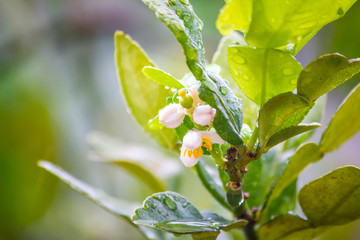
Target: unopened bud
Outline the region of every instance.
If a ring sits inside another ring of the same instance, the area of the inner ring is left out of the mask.
[[[179,126],[180,126],[184,119],[185,115],[184,109],[178,104],[173,103],[168,105],[167,106],[159,111],[159,122],[163,123],[167,128],[175,128]]]
[[[208,105],[201,105],[196,107],[193,113],[193,118],[194,122],[198,124],[203,126],[207,126],[210,125],[215,116],[216,110],[212,108]]]
[[[192,108],[193,104],[193,99],[190,95],[186,95],[181,97],[179,103],[180,101],[181,106],[187,109],[188,109]]]

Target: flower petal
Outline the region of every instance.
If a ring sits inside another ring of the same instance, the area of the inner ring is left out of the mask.
[[[183,139],[183,146],[187,148],[189,150],[193,150],[201,146],[202,142],[202,134],[198,131],[193,131],[189,130],[185,135]]]

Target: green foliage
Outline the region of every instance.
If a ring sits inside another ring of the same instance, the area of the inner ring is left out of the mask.
[[[322,95],[330,91],[339,85],[350,79],[355,75],[360,72],[360,60],[358,59],[347,60],[347,58],[339,54],[328,54],[321,56],[317,59],[309,64],[301,73],[298,80],[298,94],[303,96],[310,101],[314,101],[315,100]]]
[[[155,14],[158,19],[164,23],[173,33],[182,46],[186,60],[187,65],[191,71],[198,80],[203,80],[206,78],[204,74],[205,57],[204,56],[205,51],[203,45],[201,31],[203,26],[202,22],[194,12],[188,0],[173,0],[169,1],[147,0],[142,0]]]
[[[352,166],[346,166],[335,170],[328,174],[309,183],[302,188],[299,193],[299,203],[303,211],[313,226],[324,225],[336,225],[345,224],[360,217],[360,207],[357,203],[360,196],[360,169]]]
[[[242,113],[240,100],[235,96],[231,90],[225,83],[221,78],[211,73],[208,73],[212,81],[206,81],[202,82],[199,91],[199,97],[208,104],[212,107],[216,109],[216,114],[213,123],[215,130],[219,134],[221,138],[233,145],[241,145],[243,142],[241,138],[241,132],[243,115]]]
[[[163,146],[178,151],[178,147],[176,143],[176,135],[174,130],[168,129],[152,130],[148,128],[148,121],[156,117],[160,109],[164,107],[166,103],[165,98],[174,95],[170,90],[165,89],[165,87],[145,77],[141,70],[146,66],[154,66],[137,43],[123,33],[119,31],[115,33],[115,57],[120,83],[125,98],[130,111],[140,125]]]
[[[212,212],[208,211],[204,213],[200,213],[189,201],[179,194],[171,192],[167,192],[161,193],[154,194],[145,200],[142,208],[137,208],[132,216],[134,223],[159,230],[180,234],[191,234],[205,232],[218,232],[222,229],[230,230],[233,226],[240,227],[244,226],[247,222],[243,220],[232,222]]]
[[[184,88],[184,86],[176,79],[168,73],[158,68],[150,66],[147,66],[143,68],[142,71],[145,75],[146,76],[159,84],[165,86],[172,88],[179,89]]]
[[[277,0],[260,0],[256,1],[244,0],[229,0],[224,8],[218,19],[217,26],[221,33],[226,34],[231,32],[231,30],[239,30],[245,33],[245,39],[249,44],[258,48],[284,48],[288,44],[294,44],[295,46],[293,53],[297,53],[323,26],[343,16],[357,0],[335,0],[329,1],[325,0],[317,1],[308,0],[304,1],[300,0],[287,1]]]
[[[245,95],[257,104],[261,106],[269,99],[282,93],[292,91],[296,88],[296,80],[302,69],[301,65],[288,53],[282,51],[271,49],[257,49],[246,46],[230,46],[228,49],[228,60],[232,76]]]
[[[308,101],[302,97],[298,95],[291,93],[283,93],[273,98],[264,104],[259,113],[259,139],[260,145],[264,148],[271,137],[277,132],[283,129],[288,126],[289,122],[293,125],[297,125],[304,118],[307,113],[302,110],[306,110],[308,106]],[[300,118],[296,118],[295,122],[292,120],[296,114],[299,114]]]
[[[358,85],[349,95],[340,107],[330,122],[328,127],[323,134],[320,143],[321,150],[324,152],[328,152],[332,151],[336,149],[360,130],[360,123],[359,119],[360,107],[360,85]]]

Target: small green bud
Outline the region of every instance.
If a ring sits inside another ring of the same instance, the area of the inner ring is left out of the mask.
[[[193,108],[192,107],[193,103],[193,99],[190,95],[186,95],[182,97],[181,96],[179,103],[180,101],[181,106],[187,109]]]

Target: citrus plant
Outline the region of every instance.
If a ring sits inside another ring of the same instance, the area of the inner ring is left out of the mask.
[[[121,31],[115,32],[115,58],[121,87],[129,109],[136,120],[163,148],[170,149],[185,166],[195,170],[204,186],[217,201],[233,215],[233,219],[227,219],[209,210],[201,212],[182,195],[169,191],[157,173],[149,171],[149,167],[142,165],[145,155],[127,154],[129,150],[126,146],[120,151],[124,160],[110,160],[137,176],[155,192],[138,207],[113,198],[83,183],[49,162],[41,161],[39,165],[60,178],[71,187],[110,212],[126,220],[139,230],[146,239],[165,239],[164,231],[177,235],[190,234],[195,239],[216,239],[222,230],[242,229],[247,239],[273,240],[284,239],[312,239],[326,229],[352,221],[360,217],[360,169],[350,166],[339,168],[305,185],[300,191],[296,191],[297,177],[309,164],[319,161],[326,154],[335,150],[360,130],[360,84],[355,88],[340,106],[323,133],[319,143],[307,142],[320,122],[325,100],[325,94],[360,72],[360,59],[349,59],[337,53],[320,56],[303,68],[294,56],[323,26],[343,16],[357,0],[280,1],[276,0],[228,0],[220,13],[216,24],[223,37],[211,63],[206,62],[201,32],[203,25],[188,0],[142,0],[161,22],[165,23],[182,46],[189,72],[181,79],[177,79],[154,64],[135,41]],[[300,217],[291,213],[297,201],[306,217]],[[107,147],[93,143],[95,151],[102,152]]]

